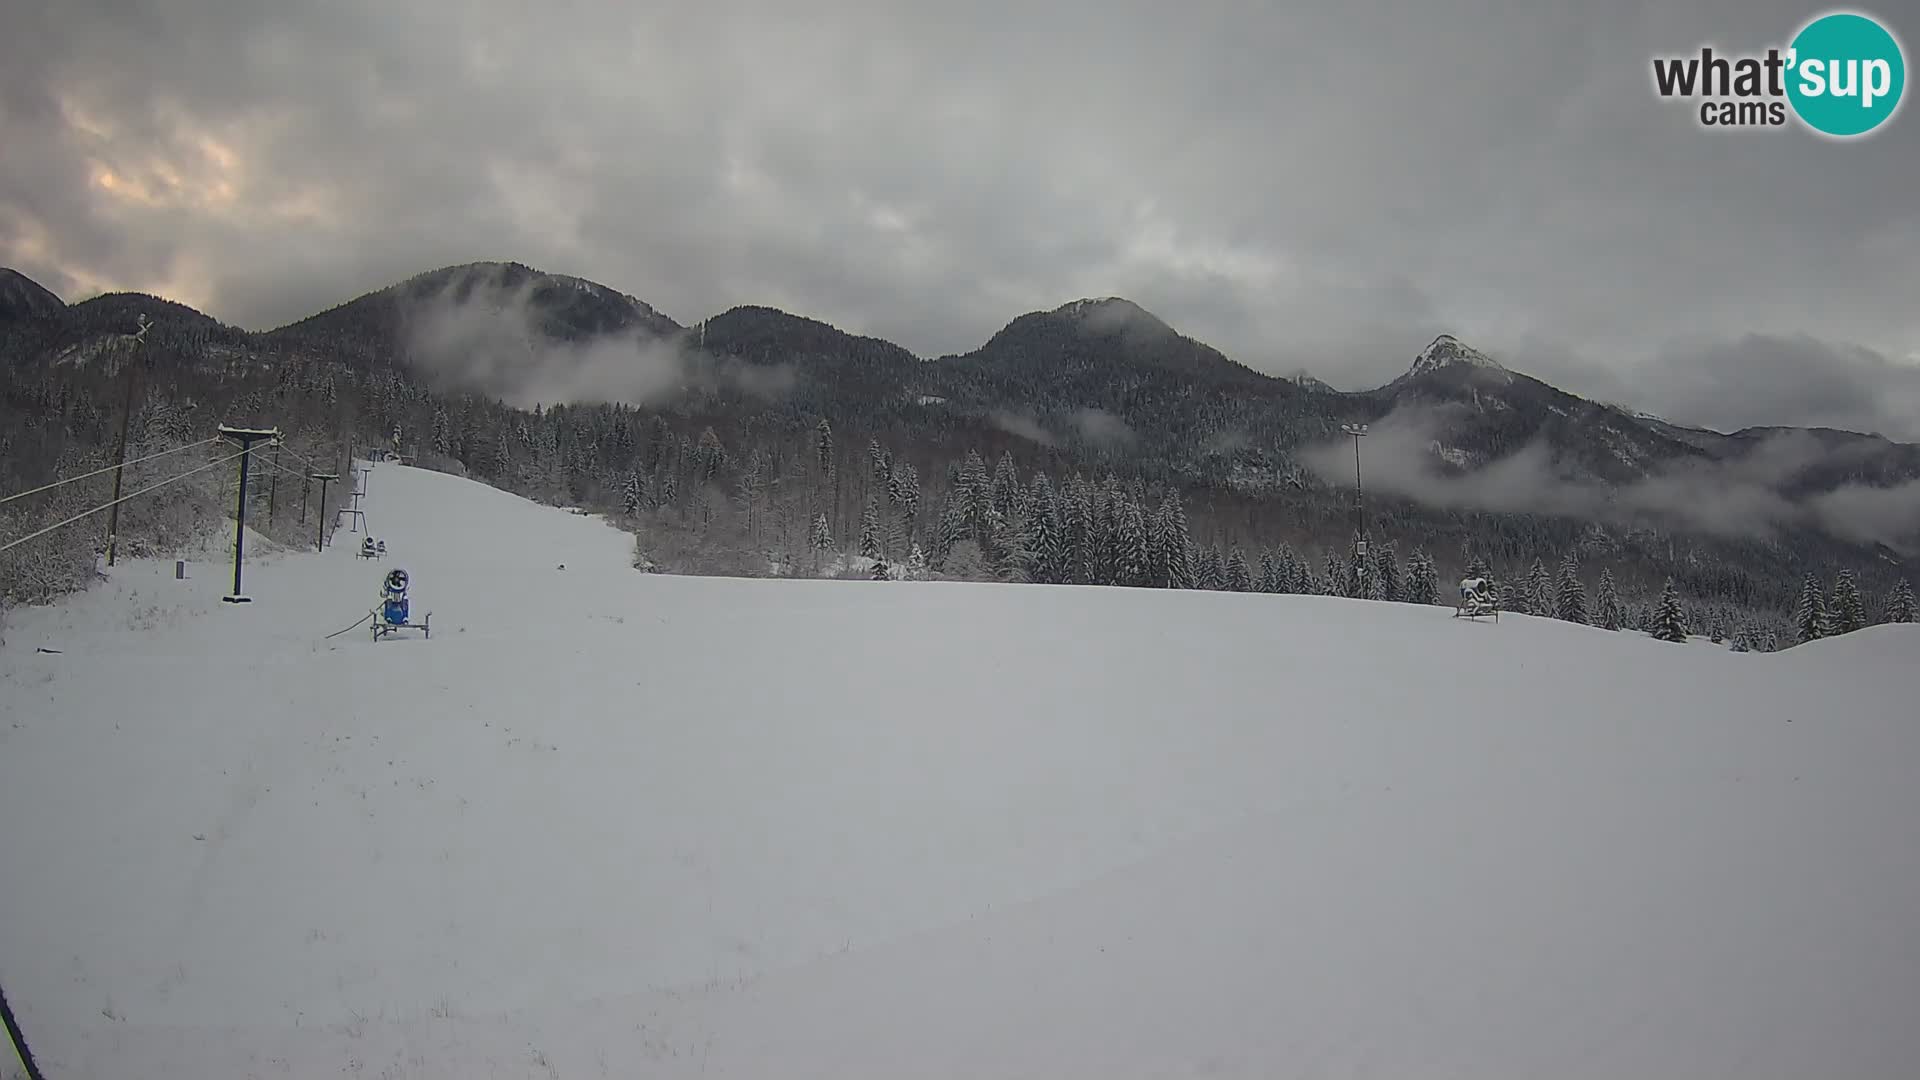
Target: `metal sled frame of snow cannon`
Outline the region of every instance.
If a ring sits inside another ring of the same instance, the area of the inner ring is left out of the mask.
[[[1499,610],[1497,606],[1470,603],[1457,606],[1454,614],[1454,618],[1476,619],[1489,616],[1498,621]]]
[[[420,623],[402,622],[388,622],[383,614],[377,615],[372,625],[372,640],[377,642],[382,638],[404,629],[419,629],[423,631],[424,636],[430,639],[430,628],[431,612],[428,612]]]

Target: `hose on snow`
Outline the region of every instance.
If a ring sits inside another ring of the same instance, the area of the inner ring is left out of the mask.
[[[328,635],[322,640],[327,640],[352,631],[365,623],[377,614],[377,609],[370,609],[368,612],[353,624],[348,627]]]

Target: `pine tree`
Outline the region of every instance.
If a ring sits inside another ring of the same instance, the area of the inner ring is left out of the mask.
[[[1842,570],[1838,576],[1833,591],[1833,601],[1830,609],[1831,633],[1838,635],[1856,631],[1866,626],[1866,614],[1863,600],[1851,570]]]
[[[881,544],[877,505],[874,499],[870,497],[863,511],[859,541],[861,556],[876,561],[883,560],[884,554]]]
[[[1416,549],[1411,558],[1407,586],[1406,600],[1411,603],[1427,605],[1439,604],[1437,570],[1430,556],[1422,549]]]
[[[962,463],[959,488],[969,536],[977,540],[983,539],[987,519],[988,503],[988,474],[984,461],[976,450],[969,450]]]
[[[1060,523],[1057,502],[1046,473],[1036,472],[1027,501],[1027,512],[1022,522],[1022,534],[1020,545],[1026,559],[1022,569],[1025,580],[1036,583],[1054,583],[1059,581]]]
[[[1887,601],[1884,616],[1886,623],[1911,623],[1916,621],[1915,602],[1912,586],[1907,580],[1903,579],[1896,584]]]
[[[1652,636],[1659,640],[1671,642],[1685,642],[1688,637],[1687,621],[1673,584],[1670,579],[1666,584],[1652,620],[1653,624]]]
[[[1093,556],[1093,531],[1090,495],[1083,477],[1077,474],[1067,483],[1061,510],[1063,539],[1066,555],[1062,578],[1064,583],[1081,584],[1092,584]]]
[[[1579,576],[1577,559],[1569,552],[1562,565],[1555,613],[1559,619],[1585,625],[1589,620],[1584,585]]]
[[[1169,490],[1165,495],[1155,516],[1152,547],[1154,585],[1165,588],[1190,588],[1194,581],[1188,554],[1190,540],[1184,509],[1176,492]]]
[[[814,518],[810,532],[809,545],[815,552],[814,566],[817,574],[819,569],[820,554],[833,547],[833,539],[825,513],[817,513]]]
[[[1368,584],[1370,598],[1377,600],[1395,602],[1402,600],[1404,596],[1403,576],[1399,564],[1397,553],[1392,543],[1382,543],[1373,549],[1374,566]]]
[[[1336,550],[1330,547],[1324,551],[1323,585],[1328,595],[1350,595],[1350,573],[1344,561]]]
[[[1244,592],[1252,591],[1253,582],[1249,565],[1242,551],[1236,546],[1228,557],[1225,568],[1225,586],[1229,591]]]
[[[1115,511],[1113,584],[1131,587],[1148,585],[1149,541],[1144,515],[1139,505],[1123,494],[1119,494]]]
[[[832,429],[828,420],[823,417],[816,426],[815,443],[816,460],[821,478],[829,476],[833,469],[834,457],[833,449],[834,445]]]
[[[622,501],[624,513],[630,516],[637,514],[642,506],[644,494],[639,474],[635,471],[629,473],[623,489]]]
[[[921,495],[921,489],[917,469],[909,462],[903,462],[896,465],[891,472],[889,495],[899,515],[903,542],[916,534]]]
[[[1017,524],[1013,519],[990,508],[987,513],[985,556],[996,581],[1013,581],[1018,579],[1026,558],[1021,543],[1022,537]]]
[[[1476,578],[1484,580],[1491,580],[1492,576],[1491,568],[1484,558],[1476,555],[1469,560],[1465,570],[1465,576],[1469,578]]]
[[[1743,625],[1734,634],[1729,651],[1741,653],[1750,652],[1752,632],[1750,628]]]
[[[1300,594],[1312,593],[1312,584],[1309,578],[1309,569],[1299,558],[1289,545],[1283,542],[1279,554],[1282,592]]]
[[[1797,643],[1805,643],[1828,635],[1828,620],[1825,597],[1817,579],[1810,572],[1804,580],[1796,616]]]
[[[892,569],[883,557],[873,562],[871,568],[871,579],[878,581],[892,580]]]
[[[1201,590],[1217,591],[1224,588],[1225,568],[1221,553],[1217,547],[1208,547],[1199,550],[1196,562],[1195,585]]]
[[[1017,501],[1019,485],[1018,473],[1009,451],[1004,453],[997,463],[989,488],[989,506],[1004,517],[1012,518],[1017,512]]]
[[[1603,568],[1600,576],[1598,597],[1599,617],[1599,625],[1605,629],[1616,631],[1621,629],[1625,616],[1612,573],[1610,569]]]
[[[911,547],[906,566],[906,573],[909,580],[919,581],[927,579],[928,569],[926,557],[918,542],[914,542]]]
[[[1525,605],[1524,613],[1539,616],[1550,616],[1553,611],[1549,576],[1541,560],[1537,556],[1528,571],[1523,598]]]
[[[1261,593],[1274,594],[1284,591],[1281,575],[1281,565],[1273,549],[1263,549],[1260,560],[1260,570],[1257,588]]]

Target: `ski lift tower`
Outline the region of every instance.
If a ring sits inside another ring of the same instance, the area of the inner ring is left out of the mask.
[[[252,449],[257,442],[266,441],[278,442],[283,434],[277,429],[244,429],[221,425],[217,431],[221,437],[239,443],[242,449],[239,459],[238,490],[237,498],[233,588],[232,594],[222,597],[223,602],[238,604],[250,602],[250,598],[244,595],[241,588],[249,462]]]
[[[1354,438],[1356,481],[1355,526],[1356,534],[1356,573],[1363,587],[1366,579],[1368,547],[1361,476],[1360,441],[1369,433],[1367,424],[1348,423],[1342,425],[1342,432]]]

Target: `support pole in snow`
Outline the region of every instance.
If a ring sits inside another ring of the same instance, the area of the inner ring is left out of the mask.
[[[242,592],[242,575],[248,471],[251,451],[256,442],[280,438],[279,430],[239,429],[222,425],[219,430],[221,436],[239,442],[242,448],[239,463],[239,477],[236,516],[236,533],[233,588],[232,594],[222,598],[225,602],[237,604],[251,602]]]
[[[1361,481],[1360,440],[1368,434],[1368,425],[1348,423],[1342,426],[1342,431],[1354,438],[1356,477],[1356,497],[1355,516],[1357,560],[1355,566],[1356,578],[1364,597],[1367,572],[1366,562],[1368,551],[1364,510],[1364,499]]]
[[[276,504],[277,481],[280,471],[281,445],[276,443],[274,449],[273,471],[270,475],[269,500],[269,520],[270,524],[275,520]]]
[[[327,490],[329,484],[339,479],[337,474],[317,474],[312,474],[311,478],[320,481],[321,485],[319,514],[317,519],[318,523],[317,551],[324,551],[326,538],[326,528],[325,530]]]
[[[106,548],[106,565],[115,566],[117,546],[117,528],[127,439],[131,416],[134,406],[135,380],[140,358],[139,349],[150,326],[143,312],[138,318],[140,328],[133,336],[134,355],[128,357],[125,373],[125,394],[115,453],[116,462]]]
[[[29,1080],[44,1080],[43,1074],[39,1070],[13,1012],[5,997],[3,989],[0,989],[0,1021],[4,1021],[4,1025]]]

